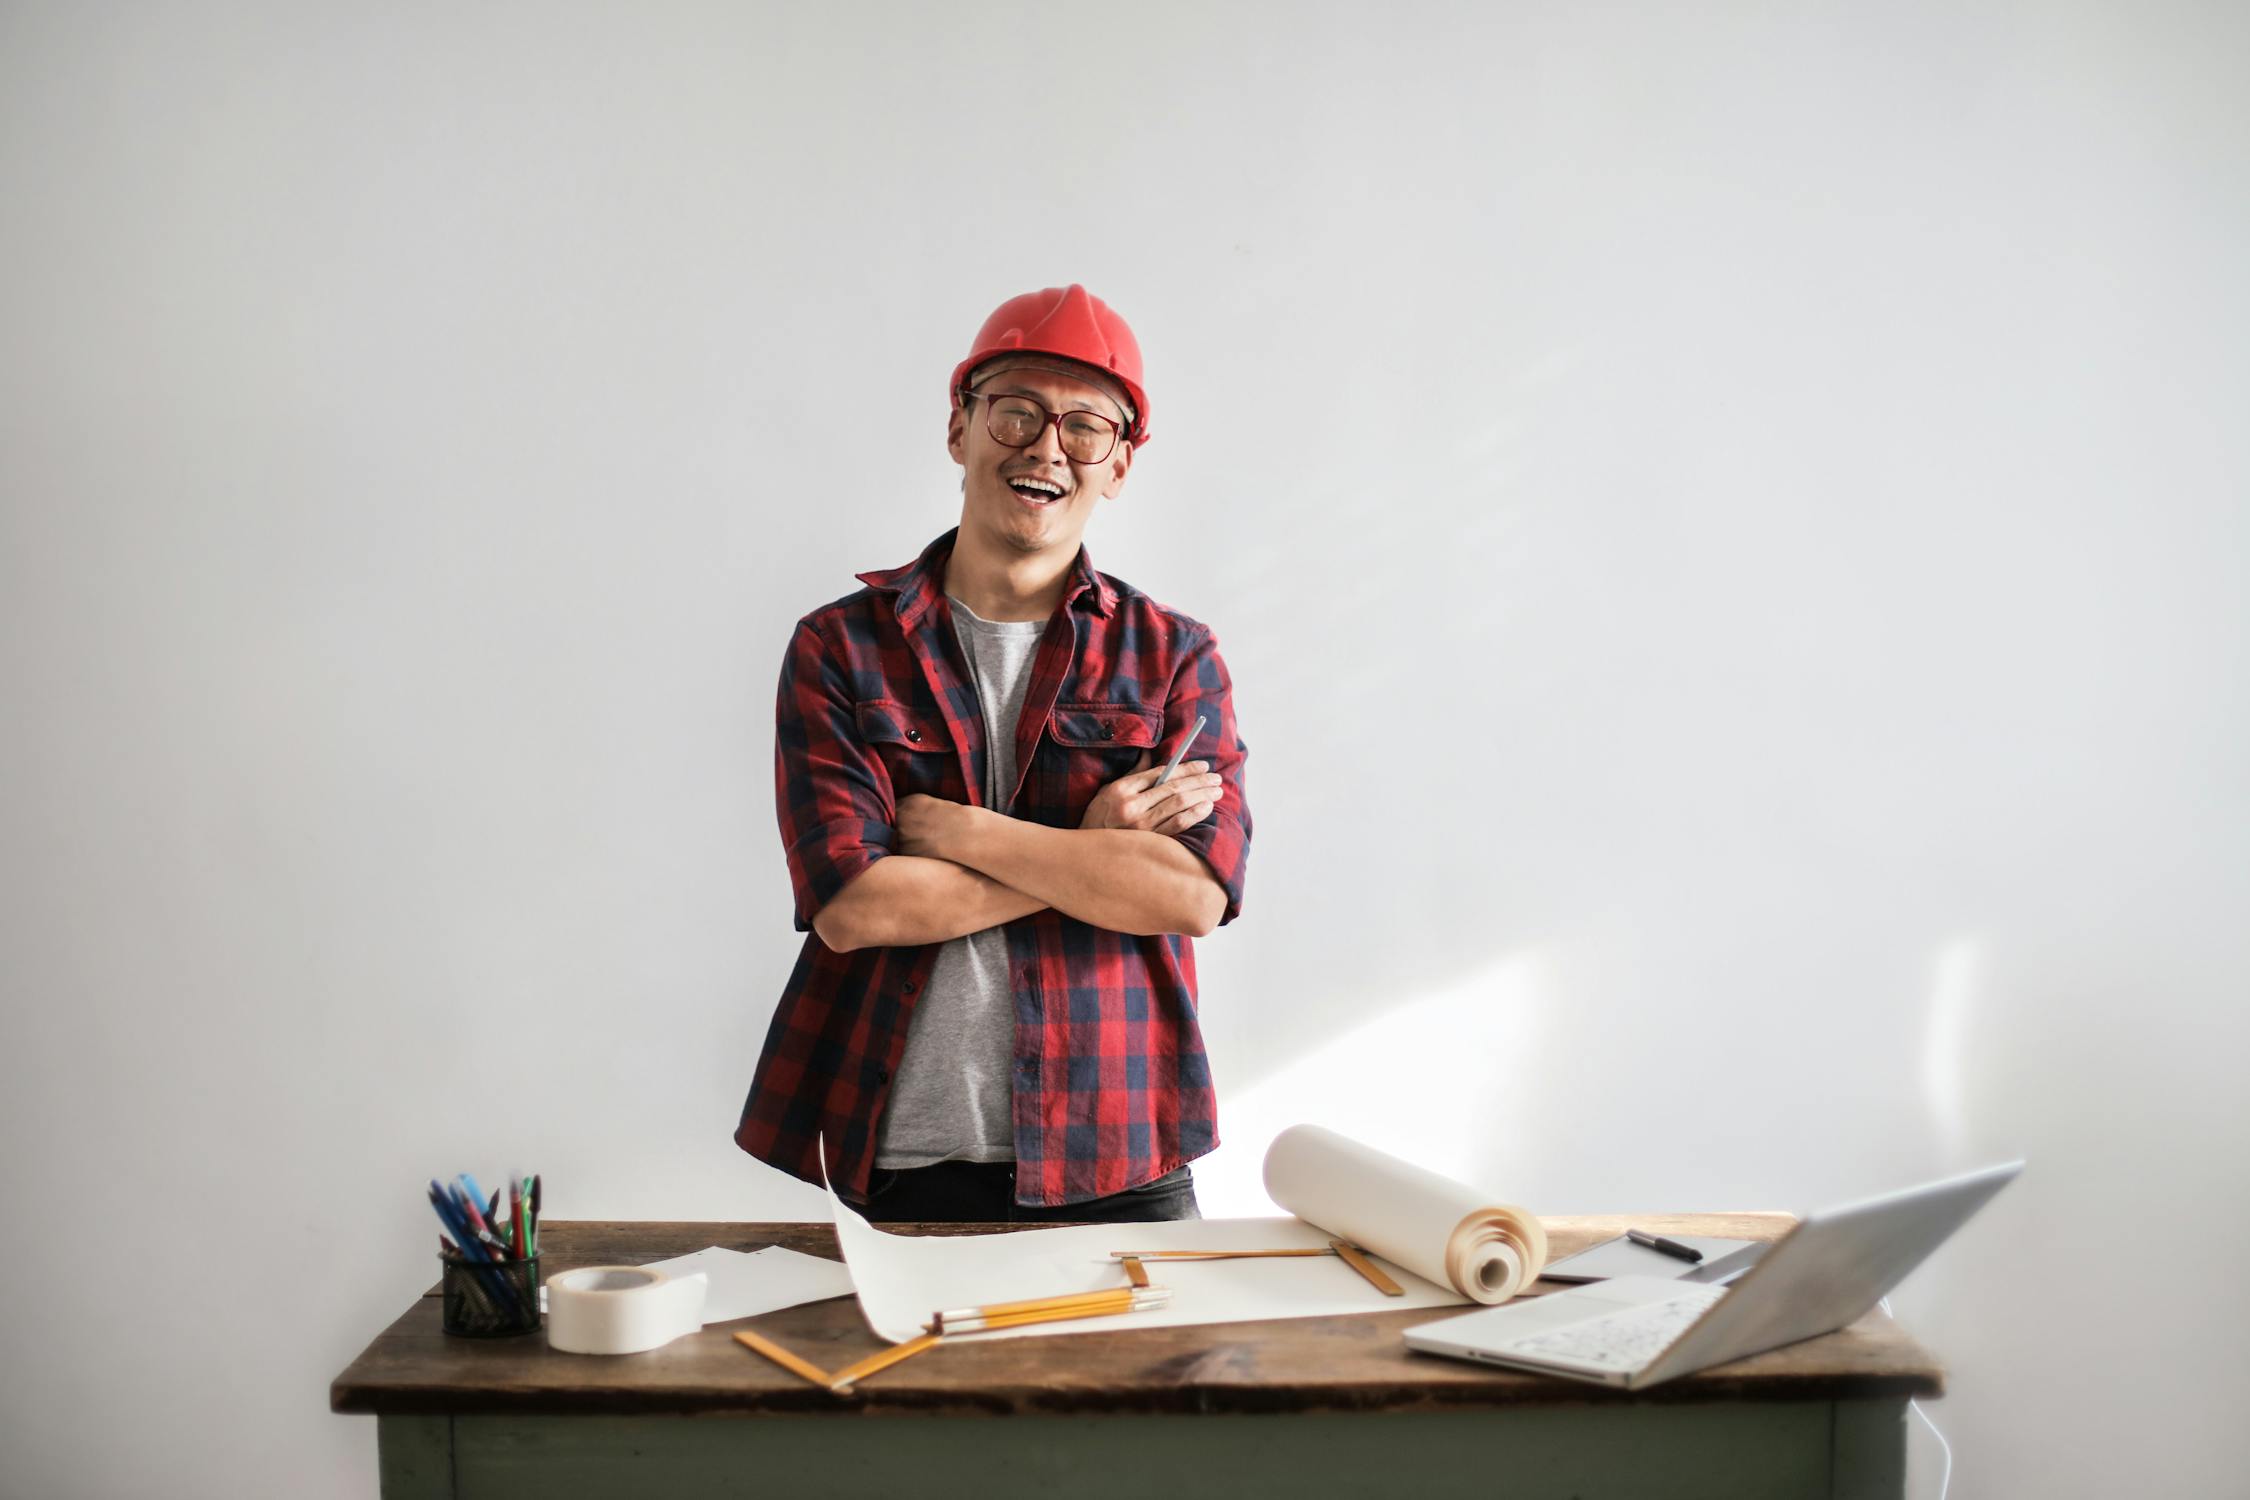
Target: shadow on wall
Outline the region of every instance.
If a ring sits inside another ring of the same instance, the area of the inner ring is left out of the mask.
[[[1541,1101],[1532,1075],[1538,1067],[1540,1018],[1552,1014],[1536,954],[1504,958],[1438,992],[1382,1011],[1231,1091],[1221,1105],[1227,1140],[1253,1149],[1225,1149],[1197,1164],[1198,1194],[1210,1214],[1271,1213],[1262,1184],[1263,1147],[1283,1130],[1308,1118],[1307,1101],[1318,1101],[1317,1120],[1326,1127],[1439,1173],[1468,1181],[1487,1174],[1497,1142],[1525,1149],[1539,1127],[1534,1115]],[[1391,1080],[1395,1087],[1374,1087],[1372,1080]]]
[[[1318,1075],[1341,1044],[1383,1046],[1391,1033],[1370,1019],[1399,1006],[1458,1033],[1487,1035],[1467,996],[1532,1009],[1522,955],[1580,912],[1606,904],[1605,878],[1620,856],[1613,819],[1634,809],[1603,804],[1615,763],[1601,744],[1616,695],[1586,681],[1585,644],[1602,653],[1609,607],[1575,579],[1585,568],[1565,550],[1571,489],[1584,479],[1539,473],[1557,401],[1597,374],[1598,353],[1565,340],[1531,356],[1520,340],[1490,343],[1463,326],[1451,359],[1380,370],[1381,399],[1413,414],[1410,442],[1375,440],[1365,390],[1319,385],[1302,419],[1346,435],[1279,458],[1262,478],[1274,500],[1199,508],[1194,519],[1210,567],[1186,576],[1182,607],[1214,623],[1236,684],[1238,717],[1250,747],[1248,796],[1257,825],[1245,918],[1200,950],[1215,1054],[1225,1053],[1221,1128],[1230,1143],[1250,1140],[1259,1099],[1298,1066]],[[1498,1035],[1487,1068],[1518,1068],[1529,1034]],[[1145,556],[1163,579],[1183,572],[1159,539]]]

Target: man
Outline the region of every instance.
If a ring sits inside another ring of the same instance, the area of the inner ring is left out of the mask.
[[[1193,941],[1239,913],[1251,830],[1228,674],[1209,629],[1093,568],[1080,540],[1098,502],[1118,496],[1150,425],[1138,345],[1123,320],[1077,285],[1014,297],[989,318],[951,380],[947,450],[963,471],[961,523],[905,567],[858,575],[866,587],[802,618],[784,657],[777,715],[776,804],[805,945],[776,1010],[735,1139],[746,1152],[817,1183],[820,1146],[836,1189],[877,1220],[1120,1221],[1198,1217],[1189,1161],[1216,1147],[1215,1099],[1197,1022]],[[1189,758],[1160,786],[1163,763],[1183,747]]]

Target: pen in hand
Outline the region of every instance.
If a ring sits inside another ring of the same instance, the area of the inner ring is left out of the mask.
[[[1166,765],[1154,784],[1163,785],[1174,772],[1207,723],[1207,716],[1199,715],[1194,725]]]
[[[1662,1236],[1653,1235],[1637,1229],[1628,1229],[1626,1233],[1629,1240],[1635,1243],[1681,1260],[1699,1264],[1704,1258],[1702,1253],[1692,1247]]]

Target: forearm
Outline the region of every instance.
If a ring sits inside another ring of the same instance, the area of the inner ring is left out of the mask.
[[[1171,836],[1128,829],[1059,829],[980,810],[947,843],[945,855],[1021,894],[1094,926],[1137,935],[1177,933],[1200,937],[1213,929],[1224,909],[1225,893],[1198,855]]]
[[[868,866],[815,916],[813,926],[824,944],[837,953],[875,946],[912,946],[944,941],[990,928],[1043,909],[1048,904],[980,872],[945,859],[893,854]]]

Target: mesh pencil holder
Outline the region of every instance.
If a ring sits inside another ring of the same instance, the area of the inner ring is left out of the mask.
[[[539,1258],[488,1263],[474,1262],[441,1252],[442,1330],[449,1335],[469,1337],[506,1337],[534,1332],[541,1328]]]

